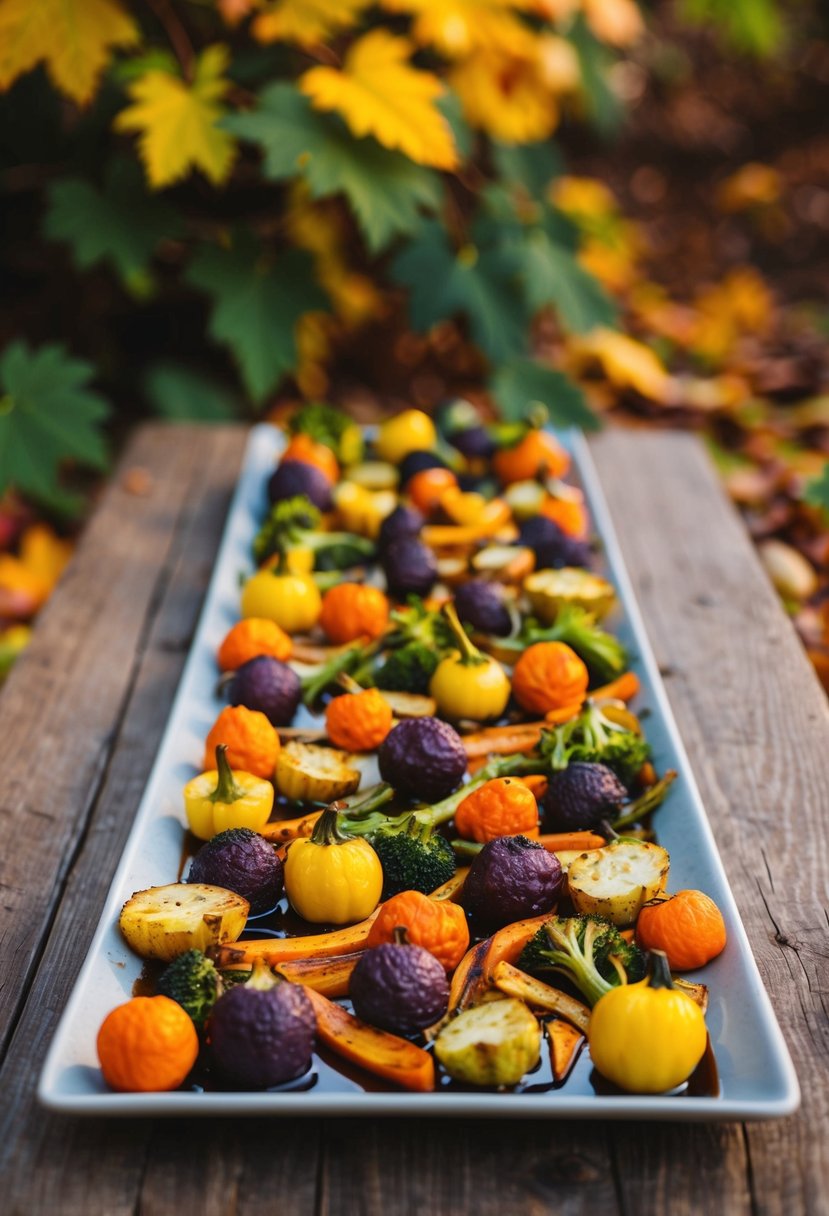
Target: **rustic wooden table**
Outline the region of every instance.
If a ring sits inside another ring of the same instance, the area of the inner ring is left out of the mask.
[[[816,1215],[829,1212],[829,1024],[827,1017],[829,715],[825,697],[696,440],[675,434],[606,432],[591,444],[652,641],[745,925],[800,1077],[804,1102],[797,1116],[769,1123],[725,1125],[287,1120],[80,1120],[39,1110],[33,1094],[45,1051],[81,965],[155,753],[199,611],[246,436],[241,428],[148,427],[136,435],[85,533],[70,568],[39,621],[35,639],[0,696],[2,848],[0,852],[0,1052],[0,1211],[17,1214],[207,1216],[279,1210],[282,1215],[420,1213],[537,1216],[542,1213],[698,1213]]]

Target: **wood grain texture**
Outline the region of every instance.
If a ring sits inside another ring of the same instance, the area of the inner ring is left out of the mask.
[[[829,1213],[829,1044],[827,942],[829,911],[829,820],[826,813],[829,741],[829,705],[793,630],[757,560],[740,519],[724,498],[701,446],[681,434],[608,431],[591,445],[667,691],[694,769],[732,889],[801,1082],[804,1106],[795,1117],[768,1124],[748,1124],[741,1146],[736,1135],[726,1156],[711,1141],[711,1130],[696,1127],[663,1132],[659,1156],[672,1161],[680,1147],[701,1166],[691,1183],[720,1196],[728,1186],[736,1211],[747,1210],[748,1197],[735,1192],[731,1162],[744,1154],[754,1213]],[[636,1176],[648,1170],[645,1141],[619,1133],[620,1152],[631,1153]],[[665,1189],[659,1188],[653,1203],[644,1195],[636,1211],[664,1210]],[[656,1161],[655,1172],[667,1185],[666,1172]],[[719,1160],[725,1168],[709,1174]]]
[[[801,1116],[752,1126],[369,1120],[99,1121],[53,1116],[34,1107],[33,1090],[45,1050],[82,961],[152,761],[193,630],[245,438],[235,429],[151,428],[136,436],[121,466],[143,465],[153,477],[154,499],[124,501],[118,478],[109,490],[25,660],[0,700],[0,739],[14,740],[21,774],[45,763],[37,726],[44,722],[59,780],[61,813],[38,827],[39,802],[27,791],[7,804],[6,847],[18,865],[6,936],[34,978],[17,1022],[21,999],[0,991],[0,1026],[17,1027],[0,1075],[0,1164],[4,1213],[127,1216],[246,1216],[275,1209],[289,1216],[406,1216],[410,1213],[539,1216],[548,1213],[762,1213],[811,1216],[829,1211],[826,984],[827,829],[818,814],[826,783],[826,705],[808,664],[696,442],[682,436],[609,433],[592,445],[652,640],[667,674],[667,686],[740,908],[802,1080],[809,1081]],[[8,990],[15,960],[2,958],[0,972]],[[87,663],[93,665],[101,704],[90,694]],[[28,890],[43,864],[44,891]],[[99,589],[102,568],[119,589]],[[73,657],[74,630],[86,630],[77,643],[84,661]]]

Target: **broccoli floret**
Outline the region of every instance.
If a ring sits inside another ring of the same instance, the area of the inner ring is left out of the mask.
[[[188,1013],[198,1030],[202,1029],[212,1008],[223,989],[221,977],[213,962],[197,949],[192,949],[179,956],[166,968],[158,980],[157,992],[174,1000]]]
[[[375,677],[377,688],[423,695],[428,694],[429,682],[440,661],[440,656],[422,644],[416,642],[411,643],[391,652],[383,665],[378,670]]]
[[[255,562],[259,565],[274,555],[284,556],[293,549],[310,549],[314,555],[314,567],[320,570],[342,570],[369,561],[374,557],[375,549],[373,542],[361,536],[345,532],[328,532],[320,530],[321,514],[306,496],[300,495],[275,503],[254,538],[252,550]]]
[[[457,647],[449,624],[441,613],[427,608],[419,596],[409,595],[406,606],[393,610],[390,615],[391,628],[385,639],[386,647],[394,649],[415,643],[442,654]]]
[[[519,968],[541,978],[551,971],[566,976],[576,985],[591,1007],[607,992],[623,983],[639,981],[645,974],[645,956],[634,944],[626,942],[614,925],[598,917],[577,916],[568,918],[555,917],[546,923],[525,947],[518,961]]]
[[[432,825],[423,825],[412,814],[399,832],[379,832],[374,838],[373,846],[380,859],[384,875],[383,900],[405,890],[414,890],[429,894],[451,878],[455,873],[456,865],[452,847],[442,835],[433,835]]]
[[[603,763],[612,769],[629,790],[634,783],[637,775],[650,756],[650,749],[646,740],[641,736],[606,717],[598,706],[588,703],[587,707],[574,719],[543,733],[539,745],[539,750],[554,771],[564,769],[573,761]]]
[[[331,448],[341,463],[353,463],[359,460],[362,454],[362,434],[359,428],[350,417],[329,404],[319,402],[305,404],[291,416],[288,424],[291,434],[307,434],[317,441]]]

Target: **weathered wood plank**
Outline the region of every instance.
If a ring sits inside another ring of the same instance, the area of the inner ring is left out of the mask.
[[[83,844],[71,863],[64,893],[55,882],[50,894],[51,933],[1,1073],[3,1100],[0,1121],[0,1174],[4,1179],[4,1211],[38,1212],[130,1214],[135,1210],[153,1126],[150,1121],[70,1120],[36,1109],[33,1092],[45,1052],[88,946],[160,740],[167,713],[189,646],[214,556],[244,439],[237,428],[181,433],[155,427],[136,436],[121,467],[140,464],[152,473],[154,505],[142,505],[139,524],[117,481],[104,500],[81,547],[72,586],[59,589],[51,607],[51,627],[35,637],[30,663],[18,673],[14,698],[0,700],[0,733],[11,713],[19,713],[27,681],[34,679],[54,646],[60,655],[87,599],[94,602],[101,575],[115,582],[126,581],[145,612],[139,630],[127,605],[107,605],[107,611],[122,613],[132,647],[128,667],[135,677],[117,685],[122,701],[101,687],[101,701],[112,706],[117,724],[109,723],[109,751],[97,767],[90,762],[105,738],[89,737],[85,719],[64,721],[61,751],[78,762],[90,785],[65,792],[67,814]],[[86,622],[90,653],[100,638],[96,669],[101,686],[121,647],[116,621]],[[52,692],[71,706],[81,703],[87,677],[82,667],[70,663],[64,675],[56,661]],[[36,849],[42,841],[48,863],[53,842],[40,827],[32,841],[33,855],[22,860],[32,884],[40,871]],[[138,567],[146,592],[128,578],[131,567]],[[107,551],[106,565],[97,562],[94,547],[100,543]],[[116,544],[116,529],[124,526],[125,544]]]
[[[0,821],[4,826],[4,846],[0,853],[0,887],[4,914],[0,923],[0,1057],[43,941],[61,888],[83,836],[92,800],[103,780],[143,648],[144,636],[169,572],[170,547],[196,473],[199,446],[161,438],[157,430],[139,435],[89,524],[61,585],[39,620],[36,641],[15,668],[0,698],[0,734],[4,780],[0,798]],[[132,466],[152,467],[152,492],[143,497],[126,492],[123,473]]]
[[[635,1133],[614,1132],[631,1211],[663,1211],[670,1195],[672,1211],[700,1211],[709,1195],[729,1210],[776,1214],[829,1212],[829,1021],[826,1010],[829,825],[826,814],[829,705],[760,565],[737,513],[727,506],[702,448],[686,435],[608,431],[591,444],[648,630],[745,926],[804,1089],[803,1107],[798,1115],[772,1124],[749,1124],[745,1136],[725,1130],[721,1138],[705,1128],[663,1129],[652,1152],[651,1142]],[[671,1176],[683,1155],[689,1164],[682,1173],[694,1189],[685,1206]],[[751,1196],[745,1196],[741,1180],[750,1169]]]

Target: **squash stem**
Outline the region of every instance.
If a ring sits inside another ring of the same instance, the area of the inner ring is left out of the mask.
[[[233,772],[227,758],[227,745],[219,744],[216,748],[216,760],[218,775],[217,787],[212,794],[208,795],[207,800],[213,803],[219,803],[229,805],[236,801],[245,797],[247,791],[236,782]]]

